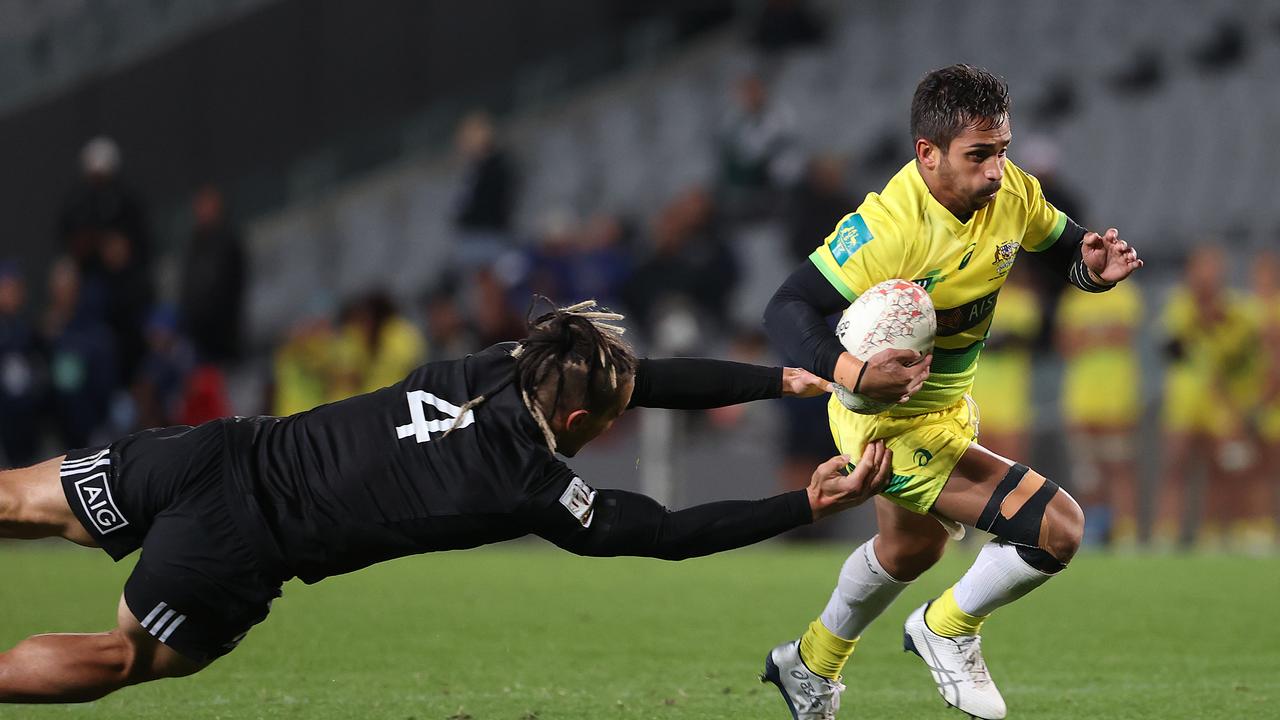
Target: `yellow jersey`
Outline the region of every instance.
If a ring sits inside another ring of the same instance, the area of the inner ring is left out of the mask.
[[[1030,345],[1039,332],[1042,317],[1039,298],[1030,290],[1022,286],[1010,285],[1004,289],[992,323],[989,341],[992,346],[984,354],[981,368],[976,374],[971,396],[978,402],[981,427],[989,432],[1011,433],[1026,431],[1032,420],[1031,403],[1032,362]],[[1007,346],[997,347],[997,340],[1008,340]]]
[[[1141,373],[1135,347],[1132,342],[1128,346],[1098,345],[1070,354],[1065,363],[1062,400],[1064,413],[1071,424],[1089,424],[1124,427],[1134,423],[1141,408]],[[1102,294],[1088,293],[1073,287],[1066,288],[1058,308],[1057,325],[1064,330],[1087,333],[1106,333],[1119,329],[1129,332],[1131,338],[1136,339],[1143,316],[1143,300],[1138,288],[1131,282],[1127,281]]]
[[[850,302],[871,287],[887,279],[900,278],[915,281],[931,295],[937,314],[938,326],[931,373],[923,388],[906,403],[894,406],[888,414],[903,417],[937,411],[955,404],[970,390],[976,371],[978,358],[989,331],[997,297],[1020,249],[1038,253],[1054,245],[1065,229],[1067,217],[1046,201],[1038,181],[1007,160],[1002,185],[993,200],[963,223],[931,195],[913,160],[901,169],[880,193],[869,193],[854,213],[846,216],[809,258],[827,279]]]
[[[1248,408],[1251,396],[1256,398],[1258,319],[1238,294],[1226,290],[1222,303],[1222,317],[1211,320],[1205,318],[1191,293],[1184,288],[1177,288],[1171,295],[1165,310],[1164,324],[1168,337],[1179,342],[1183,353],[1181,359],[1175,360],[1168,368],[1166,394],[1178,399],[1196,396],[1199,402],[1221,402],[1221,398],[1213,398],[1212,393],[1216,390],[1224,391],[1237,409]]]

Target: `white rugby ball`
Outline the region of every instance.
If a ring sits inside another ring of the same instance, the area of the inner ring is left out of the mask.
[[[836,333],[845,349],[858,359],[864,361],[886,349],[905,349],[927,354],[933,347],[936,331],[936,318],[933,304],[927,292],[918,284],[902,279],[892,279],[877,284],[860,295],[844,312],[836,328]],[[836,384],[835,391],[844,406],[855,412],[863,414],[878,414],[889,409],[894,404],[880,402]]]

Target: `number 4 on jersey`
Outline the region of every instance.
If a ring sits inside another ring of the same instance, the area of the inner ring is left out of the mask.
[[[412,436],[420,443],[431,441],[429,433],[434,432],[442,433],[454,426],[454,422],[458,419],[461,407],[439,398],[428,392],[420,390],[406,392],[410,413],[411,423],[396,427],[399,440]],[[425,408],[429,405],[449,417],[446,419],[427,420]],[[474,413],[468,409],[457,426],[458,430],[474,423]]]

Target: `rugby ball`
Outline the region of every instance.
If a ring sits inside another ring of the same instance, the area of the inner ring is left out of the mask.
[[[918,284],[902,279],[892,279],[877,284],[862,294],[844,311],[835,331],[845,349],[858,359],[864,361],[886,349],[905,349],[927,354],[932,349],[936,332],[936,317],[932,302],[927,292]],[[836,384],[835,393],[845,407],[860,414],[879,414],[889,409],[894,404],[877,401]]]

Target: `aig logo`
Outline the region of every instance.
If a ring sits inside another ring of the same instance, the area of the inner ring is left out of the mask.
[[[75,486],[78,496],[86,514],[99,532],[105,534],[115,531],[129,524],[116,505],[110,491],[105,472],[100,472],[76,482]]]

